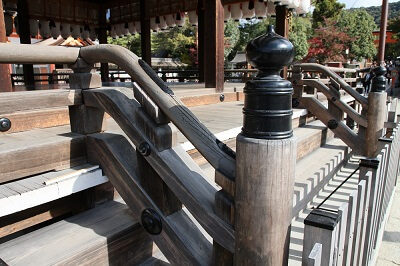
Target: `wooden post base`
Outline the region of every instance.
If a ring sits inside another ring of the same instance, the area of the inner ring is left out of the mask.
[[[249,138],[239,134],[237,138],[236,170],[235,221],[236,234],[235,265],[287,265],[288,261],[291,215],[292,211],[296,149],[296,141],[294,137],[278,140],[273,140]]]

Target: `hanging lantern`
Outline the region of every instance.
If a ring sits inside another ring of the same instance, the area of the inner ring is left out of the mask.
[[[13,19],[11,14],[5,13],[4,14],[5,25],[6,31],[6,36],[8,36],[12,34],[13,28]]]
[[[231,5],[231,18],[235,20],[237,22],[243,17],[242,6],[241,8],[241,3],[239,3]]]
[[[257,0],[255,3],[255,16],[259,19],[261,19],[267,16],[267,7],[263,0]]]
[[[140,34],[141,32],[141,25],[140,21],[136,21],[138,22],[134,22],[136,30],[136,32]]]
[[[224,8],[224,22],[227,22],[230,18],[231,20],[231,6],[229,5],[225,5]]]
[[[292,0],[292,3],[291,3],[287,6],[291,9],[295,9],[299,8],[300,4],[300,0]]]
[[[79,38],[80,36],[81,38],[81,27],[78,25],[71,25],[71,36],[75,39]]]
[[[90,33],[90,39],[94,41],[95,40],[97,39],[97,29],[91,28]]]
[[[193,26],[197,26],[198,22],[198,19],[197,10],[193,10],[193,11],[188,12],[188,16],[190,24]]]
[[[125,37],[126,36],[130,34],[129,29],[128,21],[127,23],[126,21],[123,25],[122,29],[122,33]]]
[[[110,33],[109,33],[112,38],[115,39],[117,38],[117,34],[115,28],[115,26],[111,26],[111,28]]]
[[[67,39],[71,34],[71,25],[66,23],[62,23],[60,27],[61,33],[62,38]]]
[[[83,30],[81,34],[81,38],[85,40],[89,38],[91,29],[89,26],[90,25],[84,25]]]
[[[168,27],[171,28],[175,27],[176,25],[175,15],[173,14],[169,14],[165,16]]]
[[[182,12],[183,13],[179,13],[181,12],[177,13],[176,17],[176,21],[175,22],[178,27],[183,27],[185,23],[186,18],[184,13]]]
[[[153,32],[157,32],[159,30],[158,23],[157,25],[155,20],[157,19],[155,17],[151,17],[153,18],[150,18],[150,28]]]
[[[160,16],[160,23],[158,25],[160,29],[164,31],[164,30],[168,29],[168,26],[166,21],[165,16]]]
[[[42,38],[46,39],[50,37],[51,35],[50,30],[49,21],[46,21],[43,20],[39,21],[39,28],[40,34],[42,37]]]
[[[30,32],[30,36],[34,38],[35,37],[38,35],[38,21],[34,19],[29,19]]]
[[[129,32],[132,36],[133,35],[137,33],[136,29],[135,24],[134,22],[129,22],[128,24]]]
[[[269,2],[268,0],[267,7],[267,15],[271,16],[275,16],[276,15],[276,11],[275,7],[274,2],[270,0]]]
[[[244,19],[249,20],[255,16],[255,12],[254,3],[255,2],[251,1],[247,3],[244,2],[242,5],[243,18],[246,18]]]
[[[49,23],[50,31],[50,35],[54,38],[52,39],[57,39],[60,34],[61,34],[60,27],[60,22],[50,21]]]

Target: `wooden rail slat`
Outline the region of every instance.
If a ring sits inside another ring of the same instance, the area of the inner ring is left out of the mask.
[[[131,100],[122,93],[115,89],[94,89],[83,91],[85,105],[104,109],[107,113],[111,115],[133,143],[138,148],[142,142],[148,142],[151,152],[146,158],[149,163],[178,198],[188,209],[208,233],[222,246],[232,252],[234,249],[234,233],[233,229],[214,213],[214,196],[217,190],[207,182],[200,168],[180,146],[178,146],[159,152],[147,138],[138,126],[134,116],[140,106],[135,100]]]
[[[8,114],[20,111],[37,109],[41,109],[59,107],[63,107],[73,105],[78,105],[82,104],[81,90],[61,89],[56,89],[54,90],[32,91],[18,92],[2,93],[0,100],[0,114]]]
[[[167,216],[160,210],[143,189],[139,183],[138,173],[136,172],[137,164],[135,150],[123,136],[119,135],[103,133],[97,133],[88,136],[88,151],[90,163],[98,163],[129,207],[132,211],[134,217],[140,221],[142,212],[146,209],[150,208],[157,212],[162,225],[162,229],[160,233],[156,235],[151,235],[152,238],[170,262],[176,265],[209,265],[208,261],[211,257],[211,244],[203,235],[182,209],[172,214]]]

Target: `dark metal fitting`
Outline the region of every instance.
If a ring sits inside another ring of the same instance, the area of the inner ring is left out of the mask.
[[[292,82],[295,86],[298,82],[297,80],[293,80]]]
[[[5,132],[9,130],[10,130],[11,126],[11,121],[7,118],[0,118],[0,130],[1,132]]]
[[[361,158],[359,162],[360,167],[364,167],[369,168],[378,169],[378,168],[380,161],[378,158]]]
[[[147,156],[150,155],[151,151],[150,145],[146,142],[142,142],[139,147],[139,151],[143,156]]]
[[[332,119],[328,121],[328,128],[331,129],[336,129],[338,126],[338,121],[334,119]]]
[[[380,141],[388,143],[392,143],[393,141],[394,140],[390,138],[380,137],[379,140]]]
[[[141,223],[144,228],[149,234],[153,235],[157,235],[161,233],[162,229],[162,222],[160,217],[157,212],[152,209],[148,208],[142,212],[141,217]]]
[[[292,101],[292,107],[296,108],[297,107],[300,105],[300,101],[296,98],[293,98]]]
[[[304,221],[304,224],[333,231],[336,226],[340,220],[341,216],[339,213],[332,213],[331,211],[327,211],[320,209],[315,209],[311,211],[311,212],[306,218]]]
[[[222,102],[225,100],[225,95],[223,94],[221,94],[219,98],[221,103]]]
[[[332,102],[333,100],[333,102],[337,100],[336,97],[332,97],[331,100]]]

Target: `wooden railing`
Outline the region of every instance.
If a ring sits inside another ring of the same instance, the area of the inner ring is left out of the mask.
[[[329,211],[317,208],[313,210],[305,220],[305,226],[303,248],[303,265],[374,265],[377,257],[379,242],[382,241],[383,233],[388,216],[399,172],[400,138],[400,125],[395,114],[390,116],[397,121],[390,121],[397,126],[387,132],[386,137],[379,139],[379,149],[376,158],[361,158],[359,166],[359,182],[357,187],[339,209]],[[397,100],[392,105],[397,105]]]
[[[74,72],[69,75],[70,90],[57,91],[65,105],[69,106],[71,132],[76,133],[86,145],[88,163],[99,165],[132,211],[134,218],[140,222],[170,262],[177,265],[228,265],[232,264],[265,265],[281,265],[287,263],[292,213],[296,142],[292,135],[291,84],[279,77],[279,72],[284,65],[277,61],[271,70],[271,62],[259,61],[255,58],[252,63],[260,67],[262,74],[247,83],[244,91],[245,95],[244,124],[242,133],[237,136],[237,155],[205,127],[151,68],[134,54],[124,48],[113,45],[99,45],[80,48],[46,47],[0,44],[0,63],[57,63],[68,64]],[[370,261],[380,222],[385,213],[389,197],[393,190],[398,169],[399,136],[394,113],[391,120],[386,122],[386,92],[372,92],[368,98],[361,95],[328,68],[306,65],[296,65],[292,73],[295,95],[303,105],[323,122],[355,152],[369,158],[377,157],[380,163],[378,168],[366,160],[360,167],[361,188],[357,193],[366,197],[358,202],[367,210],[360,216],[363,222],[362,235],[365,240],[359,249],[363,254],[358,261]],[[127,73],[136,84],[134,88],[134,99],[128,97],[129,88],[102,88],[99,74],[91,72],[95,63],[114,63]],[[315,239],[304,246],[303,261],[307,265],[309,256],[312,263],[338,261],[333,244],[327,248],[327,240],[331,241],[343,228],[332,223],[331,238],[323,236],[321,240]],[[219,191],[207,181],[203,172],[177,142],[175,125],[216,170],[215,182],[222,187]],[[328,86],[321,81],[303,79],[303,72],[311,67],[326,74],[330,80]],[[129,140],[121,135],[104,133],[106,126],[105,112],[109,114],[119,125]],[[329,102],[327,108],[314,97],[303,93],[304,85],[313,86],[327,97]],[[1,100],[10,104],[3,109],[15,111],[17,105],[22,111],[29,107],[14,93],[14,101]],[[31,105],[59,106],[53,98],[42,97],[42,102],[31,99]],[[343,121],[343,112],[360,126],[357,135]],[[354,105],[350,106],[343,99],[342,89],[354,99]],[[210,242],[196,224],[200,224],[214,242]],[[21,178],[20,173],[16,170],[13,179]],[[357,105],[363,108],[363,112],[357,112]],[[389,139],[380,139],[384,132]],[[381,146],[382,141],[393,143]],[[343,216],[333,215],[336,220]],[[188,210],[196,221],[189,217]]]

